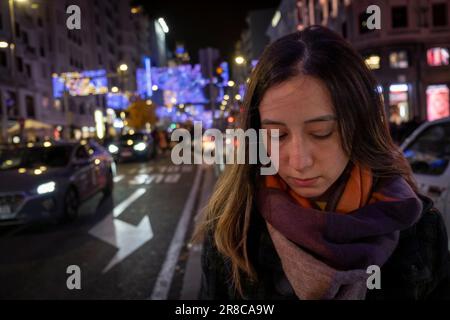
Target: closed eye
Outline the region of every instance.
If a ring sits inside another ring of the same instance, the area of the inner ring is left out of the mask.
[[[311,134],[312,137],[320,140],[323,140],[331,136],[333,132],[329,132],[331,133],[323,134]]]

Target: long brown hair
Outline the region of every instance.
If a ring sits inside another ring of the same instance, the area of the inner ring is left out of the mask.
[[[391,138],[381,96],[377,89],[377,83],[359,54],[339,35],[324,27],[312,26],[301,31],[282,37],[266,48],[250,78],[244,101],[244,110],[240,123],[242,129],[260,129],[260,121],[258,107],[266,91],[271,87],[299,75],[309,75],[321,80],[326,86],[331,96],[338,123],[342,144],[351,161],[371,168],[374,177],[389,177],[400,175],[417,191],[410,167],[399,148],[394,144]],[[213,235],[214,243],[220,253],[229,260],[231,265],[233,282],[238,293],[242,296],[242,276],[247,277],[252,280],[256,280],[256,273],[249,259],[247,247],[247,235],[251,219],[254,193],[259,179],[258,164],[234,164],[227,167],[217,182],[215,189],[204,211],[204,219],[197,228],[196,237],[209,232]]]

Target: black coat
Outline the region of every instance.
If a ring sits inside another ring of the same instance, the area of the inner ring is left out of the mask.
[[[392,255],[381,269],[381,289],[367,290],[366,299],[371,300],[408,299],[450,299],[450,255],[448,249],[448,241],[444,223],[440,213],[434,208],[431,199],[420,195],[423,202],[423,211],[420,219],[415,225],[401,232],[398,246]],[[258,280],[254,283],[245,280],[243,284],[244,298],[254,300],[298,299],[284,274],[279,257],[276,252],[263,219],[259,213],[253,212],[252,221],[248,236],[248,250],[251,261],[257,272]],[[241,299],[236,294],[231,281],[231,269],[229,261],[220,254],[215,247],[211,233],[205,237],[202,256],[202,283],[199,299]]]

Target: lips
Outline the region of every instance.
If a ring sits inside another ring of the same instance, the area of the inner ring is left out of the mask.
[[[296,178],[290,177],[291,182],[295,185],[299,187],[309,187],[314,185],[317,181],[319,177],[318,177],[303,179]]]

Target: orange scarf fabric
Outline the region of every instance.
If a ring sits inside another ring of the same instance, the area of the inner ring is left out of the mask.
[[[388,200],[380,194],[374,193],[370,202],[369,199],[373,183],[373,179],[371,171],[358,165],[354,165],[351,171],[351,173],[343,192],[339,199],[335,212],[345,214],[347,214],[369,203],[382,199]],[[303,208],[311,208],[313,207],[310,201],[294,192],[282,179],[279,175],[275,175],[271,176],[265,176],[265,186],[271,188],[280,189],[286,192],[300,204]]]

